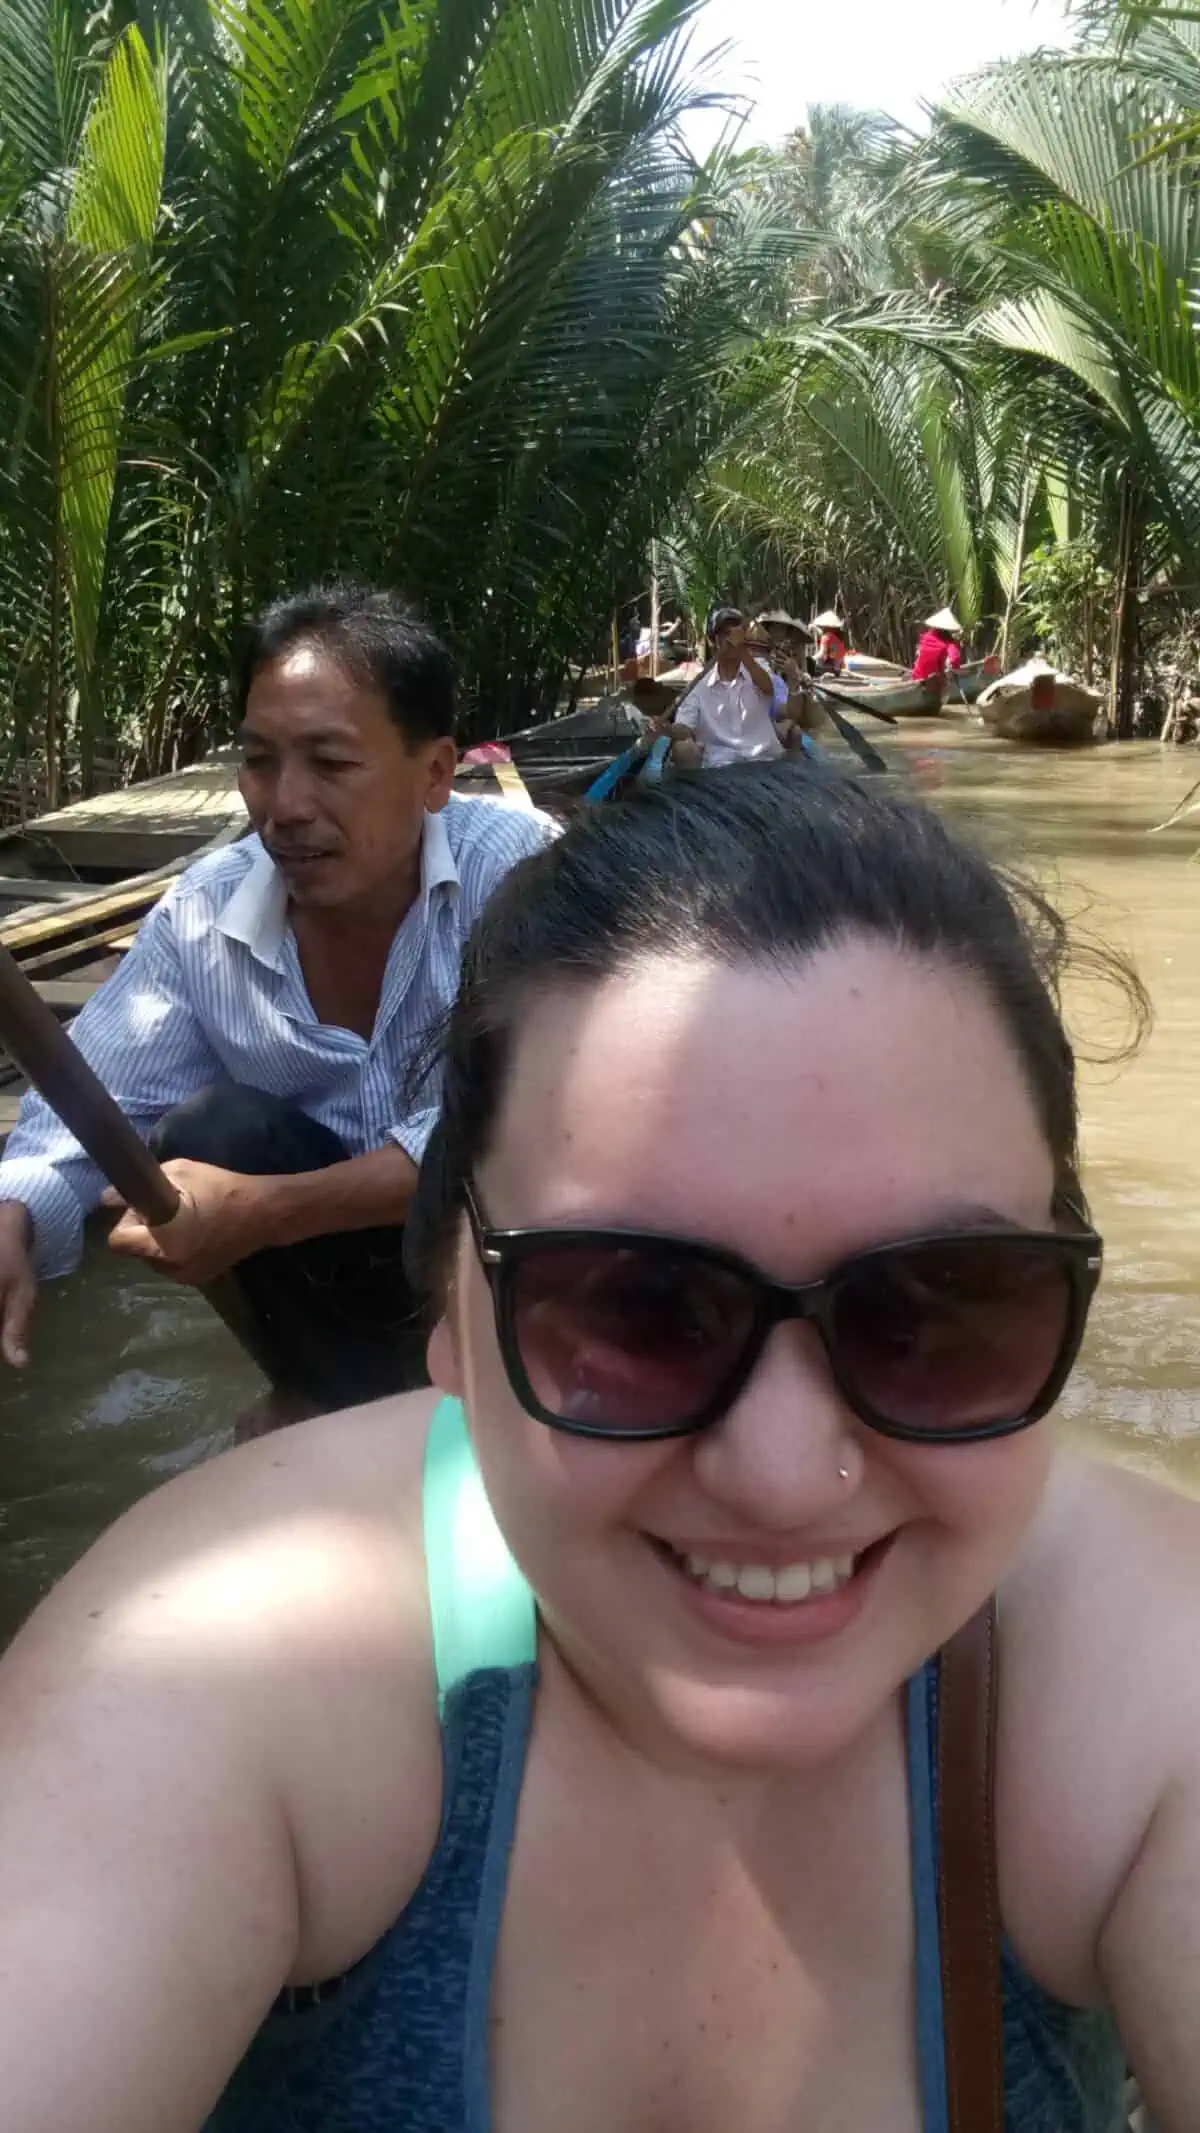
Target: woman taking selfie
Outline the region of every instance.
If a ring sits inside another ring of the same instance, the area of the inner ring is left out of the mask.
[[[415,1273],[434,1297],[433,1395],[411,1395],[251,1445],[171,1484],[120,1522],[38,1611],[0,1669],[4,2133],[196,2133],[755,2133],[1117,2133],[1131,2061],[1164,2133],[1200,2124],[1200,1513],[1167,1491],[1064,1450],[1049,1415],[1078,1352],[1103,1256],[1080,1195],[1074,1065],[1055,1002],[1064,944],[1052,919],[919,806],[818,773],[748,766],[593,812],[505,883],[474,936],[448,1046],[443,1116],[410,1229]]]

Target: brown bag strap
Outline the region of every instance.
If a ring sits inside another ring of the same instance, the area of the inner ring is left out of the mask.
[[[947,2090],[950,2133],[1004,2133],[1004,2085],[999,1912],[994,1815],[994,1755],[996,1720],[996,1609],[993,1601],[958,1633],[940,1654],[938,1694],[939,1906]]]

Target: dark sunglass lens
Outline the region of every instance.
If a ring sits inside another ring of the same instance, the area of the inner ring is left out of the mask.
[[[963,1240],[883,1254],[847,1274],[835,1297],[831,1330],[844,1382],[882,1419],[905,1429],[952,1432],[1020,1420],[1036,1409],[1060,1363],[1073,1320],[1071,1273],[1064,1254],[1047,1244],[1015,1238]]]
[[[522,1255],[512,1272],[511,1325],[526,1377],[539,1403],[550,1413],[577,1425],[635,1432],[681,1428],[698,1416],[732,1375],[754,1329],[755,1307],[752,1289],[732,1270],[672,1246],[592,1244],[581,1240]]]

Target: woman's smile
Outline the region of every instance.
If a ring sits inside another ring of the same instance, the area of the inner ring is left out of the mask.
[[[691,1615],[708,1629],[742,1644],[807,1645],[836,1636],[860,1618],[869,1601],[878,1570],[890,1552],[894,1533],[862,1549],[845,1549],[837,1553],[811,1553],[785,1561],[776,1549],[774,1562],[764,1562],[765,1548],[743,1556],[728,1546],[683,1549],[646,1536],[659,1563],[667,1570]]]

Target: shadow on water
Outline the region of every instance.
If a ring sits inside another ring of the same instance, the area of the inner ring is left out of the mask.
[[[894,756],[935,755],[945,776],[937,804],[976,833],[998,859],[1031,865],[1093,933],[1131,953],[1152,995],[1157,1020],[1150,1041],[1132,1065],[1083,1068],[1086,1182],[1108,1250],[1107,1272],[1083,1361],[1063,1403],[1067,1426],[1141,1464],[1167,1467],[1188,1486],[1200,1485],[1200,869],[1186,863],[1200,845],[1200,817],[1160,837],[1147,834],[1170,814],[1200,773],[1197,750],[1164,751],[1150,743],[1065,755],[1015,749],[977,736],[961,719],[918,722],[884,743]],[[0,1375],[0,1643],[44,1589],[122,1508],[165,1477],[212,1454],[229,1441],[232,1417],[259,1389],[259,1378],[200,1299],[111,1257],[93,1240],[80,1275],[46,1288],[37,1325],[34,1364],[25,1376]],[[1111,1002],[1091,997],[1086,980],[1069,1005],[1075,1033],[1111,1044]]]

